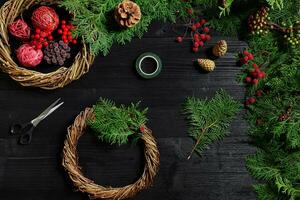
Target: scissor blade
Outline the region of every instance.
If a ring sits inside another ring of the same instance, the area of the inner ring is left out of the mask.
[[[41,117],[45,115],[61,100],[61,98],[60,98],[58,99],[43,111],[37,118]]]
[[[37,118],[31,121],[31,123],[34,124],[32,125],[36,127],[39,123],[51,114],[56,110],[62,105],[65,103],[63,102],[61,103],[56,106],[52,108],[46,113],[44,115],[40,116]]]

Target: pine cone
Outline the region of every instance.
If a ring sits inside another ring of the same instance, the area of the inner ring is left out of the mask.
[[[215,46],[214,46],[213,50],[213,54],[218,57],[224,56],[226,53],[228,48],[227,46],[227,42],[224,40],[220,40],[220,42],[219,40]]]
[[[211,60],[207,59],[199,59],[197,60],[200,67],[204,70],[208,72],[210,72],[214,70],[215,68],[215,62]]]
[[[141,11],[139,6],[135,3],[129,0],[125,0],[119,4],[118,5],[115,10],[115,19],[118,23],[120,26],[129,28],[135,26],[140,21],[141,17]]]

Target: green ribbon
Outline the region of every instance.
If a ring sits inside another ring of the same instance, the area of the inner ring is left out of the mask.
[[[146,79],[151,79],[157,77],[160,73],[162,69],[162,64],[161,60],[158,55],[155,54],[151,52],[147,52],[142,54],[137,58],[135,66],[137,71],[140,76]],[[156,63],[155,69],[154,72],[148,73],[144,72],[142,68],[142,63],[144,59],[145,59],[148,58],[153,59]]]

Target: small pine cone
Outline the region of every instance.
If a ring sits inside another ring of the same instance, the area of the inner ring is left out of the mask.
[[[213,48],[213,54],[218,57],[224,56],[226,53],[228,48],[227,43],[225,40],[221,40],[219,41],[218,41],[216,45]]]
[[[119,4],[118,5],[115,10],[115,19],[118,23],[120,26],[129,28],[135,26],[140,21],[141,17],[141,11],[139,6],[135,3],[129,0],[125,0]]]
[[[204,70],[208,72],[210,72],[214,70],[215,68],[215,62],[211,60],[207,59],[198,59],[197,61],[200,67]]]

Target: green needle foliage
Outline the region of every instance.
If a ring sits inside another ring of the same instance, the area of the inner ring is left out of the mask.
[[[77,37],[83,37],[84,42],[88,44],[95,55],[101,52],[105,55],[109,53],[109,50],[114,43],[123,44],[129,41],[135,36],[142,37],[143,33],[146,32],[150,24],[154,20],[169,20],[174,22],[177,17],[183,17],[187,15],[186,11],[190,6],[190,4],[181,0],[136,0],[135,2],[140,6],[142,14],[142,19],[137,25],[132,28],[124,29],[119,28],[114,20],[114,9],[122,0],[62,0],[61,5],[69,11],[73,13],[75,17],[73,23],[77,28],[74,34]]]
[[[215,12],[219,9],[215,0],[195,0],[196,5],[202,5],[205,1],[207,6],[200,12],[207,16],[212,28],[219,31],[224,34],[237,34],[248,42],[250,52],[254,54],[254,62],[258,64],[265,73],[266,71],[267,77],[261,80],[257,86],[246,84],[246,97],[255,97],[257,102],[247,107],[246,119],[249,125],[248,133],[258,150],[255,154],[248,157],[246,163],[247,168],[253,177],[259,181],[259,184],[254,185],[258,200],[296,200],[300,199],[300,51],[299,46],[290,45],[283,36],[285,34],[272,31],[264,35],[253,36],[248,34],[247,20],[250,15],[263,5],[270,5],[269,16],[271,21],[280,25],[285,25],[299,24],[300,20],[300,0],[294,0],[285,1],[281,0],[241,0],[229,1],[231,10],[226,16],[219,19],[219,15]],[[251,61],[249,65],[243,65],[241,69],[242,73],[237,78],[243,83],[252,65]],[[263,91],[263,96],[257,98],[254,93],[259,90]],[[294,36],[300,33],[300,31],[294,30]]]
[[[247,91],[248,96],[253,95],[253,91],[261,89],[267,92],[261,97],[257,98],[257,103],[249,107],[247,115],[247,120],[249,124],[249,134],[257,148],[259,148],[258,152],[247,159],[247,167],[250,173],[257,179],[265,182],[265,184],[254,186],[260,200],[282,199],[285,200],[295,200],[300,198],[300,104],[300,87],[298,83],[300,79],[298,72],[300,68],[300,50],[288,51],[281,51],[277,43],[273,42],[272,46],[264,49],[252,48],[255,49],[256,60],[264,64],[267,74],[267,78],[257,87],[249,87]],[[264,47],[267,40],[277,39],[269,36],[271,38],[264,40],[258,39],[254,39],[248,44]],[[257,123],[257,119],[260,119],[261,123]],[[274,196],[278,196],[275,198],[270,198]]]
[[[117,145],[128,144],[130,136],[138,137],[140,132],[140,127],[147,122],[146,114],[148,109],[140,110],[139,107],[139,103],[135,104],[132,103],[131,105],[127,107],[122,104],[118,108],[113,101],[105,99],[100,98],[100,99],[94,107],[95,119],[88,121],[88,125],[95,131],[97,137],[103,141],[107,142],[111,144],[119,144]]]
[[[190,158],[194,151],[200,155],[210,144],[216,141],[224,138],[229,132],[228,128],[229,128],[231,122],[239,110],[240,104],[237,102],[228,94],[223,90],[219,90],[216,94],[210,101],[206,99],[202,100],[192,97],[187,98],[184,107],[184,112],[190,124],[189,134],[196,142],[188,159]]]

